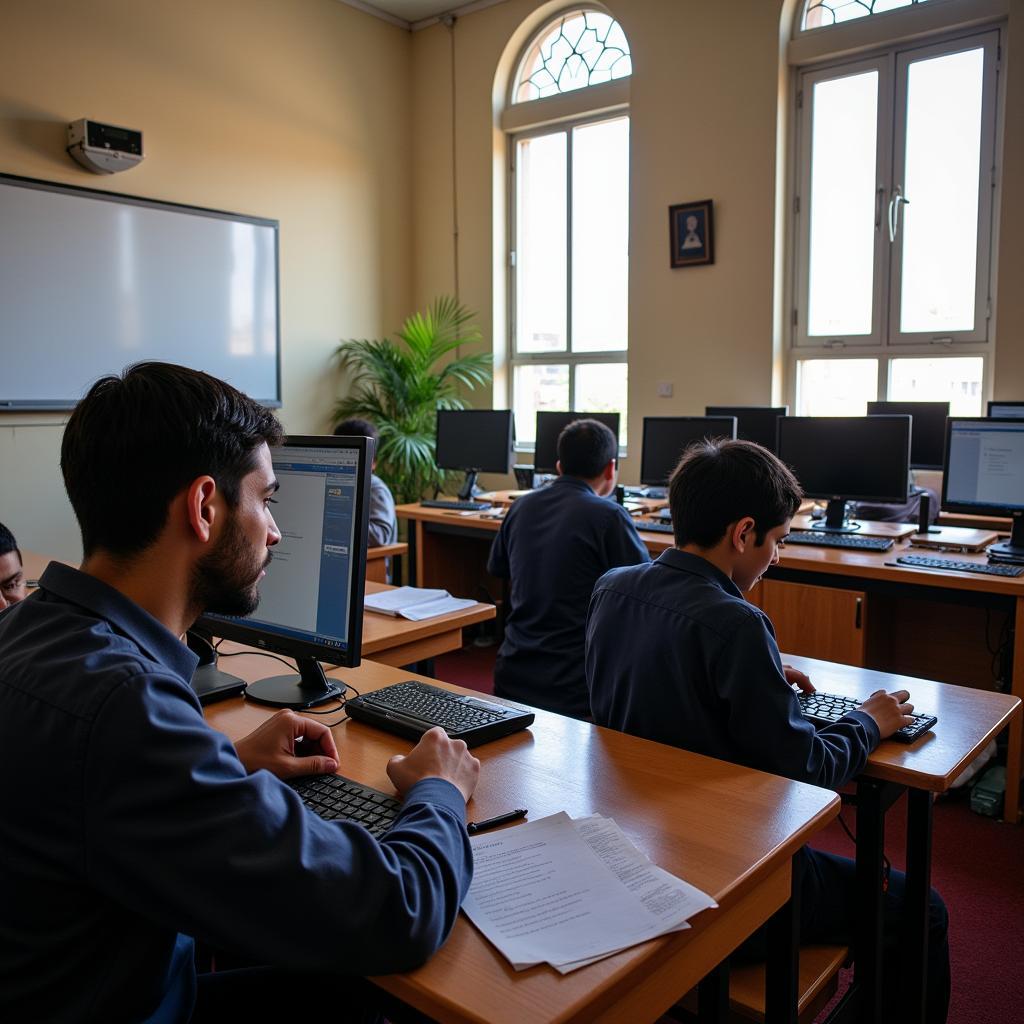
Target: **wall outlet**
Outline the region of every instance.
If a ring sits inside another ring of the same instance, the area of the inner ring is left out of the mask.
[[[667,398],[671,398],[673,395],[673,386],[672,382],[666,381],[657,382],[656,388],[658,397]]]

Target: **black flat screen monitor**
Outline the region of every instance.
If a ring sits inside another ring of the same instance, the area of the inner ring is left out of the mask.
[[[644,417],[643,422],[643,437],[640,480],[643,485],[664,487],[687,447],[695,442],[715,438],[735,438],[737,434],[737,419],[733,416],[707,416],[703,417]]]
[[[942,469],[946,431],[946,420],[949,415],[949,402],[913,402],[869,401],[867,407],[867,415],[910,415],[912,420],[910,468],[937,470]]]
[[[476,480],[478,472],[510,473],[514,460],[514,436],[513,413],[509,410],[438,410],[436,422],[436,463],[439,468],[466,471],[466,481],[458,497],[469,500],[476,491]]]
[[[761,445],[773,453],[777,453],[777,422],[780,417],[788,415],[788,406],[775,407],[741,406],[707,406],[704,413],[708,416],[734,416],[737,420],[737,438],[754,442]]]
[[[989,418],[955,418],[948,419],[946,450],[943,481],[942,508],[947,511],[965,514],[1013,517],[1013,532],[1009,544],[992,545],[990,551],[1024,555],[1024,427],[1024,420]]]
[[[886,502],[907,502],[908,496],[911,426],[911,416],[783,417],[778,420],[779,458],[793,470],[808,497],[829,499],[825,523],[814,526],[833,532],[845,532],[859,528],[859,524],[845,524],[845,504],[847,500]]]
[[[555,473],[557,461],[557,440],[563,429],[570,423],[579,419],[594,419],[609,427],[612,431],[618,444],[620,418],[618,413],[575,412],[559,412],[539,411],[536,415],[536,437],[534,470],[538,473]]]
[[[1020,419],[1024,418],[1024,401],[989,401],[987,404],[987,414],[989,418],[999,418]]]
[[[272,550],[272,559],[259,586],[260,602],[256,610],[244,618],[206,613],[197,624],[202,633],[233,640],[297,660],[300,674],[277,676],[252,683],[246,689],[246,698],[275,706],[303,708],[340,697],[345,687],[325,677],[320,661],[352,668],[360,663],[370,470],[373,459],[373,441],[364,437],[292,436],[271,452],[278,489],[272,509],[282,539]]]

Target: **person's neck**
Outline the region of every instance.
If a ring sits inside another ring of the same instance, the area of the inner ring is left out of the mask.
[[[81,571],[116,589],[159,621],[175,636],[183,636],[197,616],[188,599],[191,566],[180,552],[172,553],[155,544],[138,555],[123,558],[104,550],[93,551],[81,564]]]
[[[676,547],[682,552],[702,558],[712,564],[731,580],[734,579],[734,567],[730,551],[721,544],[711,548],[704,548],[692,543]]]

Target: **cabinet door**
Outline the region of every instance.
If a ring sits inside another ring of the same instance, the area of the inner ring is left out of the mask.
[[[861,667],[865,662],[865,633],[867,617],[867,603],[865,592],[835,589],[763,579],[759,604],[774,624],[781,652],[833,661]]]

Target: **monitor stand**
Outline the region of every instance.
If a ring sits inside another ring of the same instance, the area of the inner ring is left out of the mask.
[[[211,642],[212,638],[200,631],[193,629],[186,632],[186,641],[188,646],[200,659],[191,681],[191,685],[203,706],[241,694],[245,689],[245,682],[240,678],[217,669],[218,655]]]
[[[464,501],[470,501],[484,492],[476,483],[479,470],[473,469],[465,470],[466,476],[465,481],[462,487],[457,494],[458,499]]]
[[[846,499],[833,497],[828,502],[824,521],[813,523],[810,528],[829,533],[848,533],[855,532],[861,529],[861,523],[847,520],[845,515],[846,505]]]
[[[1024,564],[1024,512],[1017,510],[1012,515],[1012,532],[1008,541],[994,544],[988,548],[988,553],[1000,556],[1005,560],[1011,558]]]
[[[304,709],[341,698],[345,689],[344,685],[327,678],[319,661],[311,657],[297,657],[296,662],[300,673],[265,678],[249,684],[245,690],[245,699],[271,706],[298,709]]]

